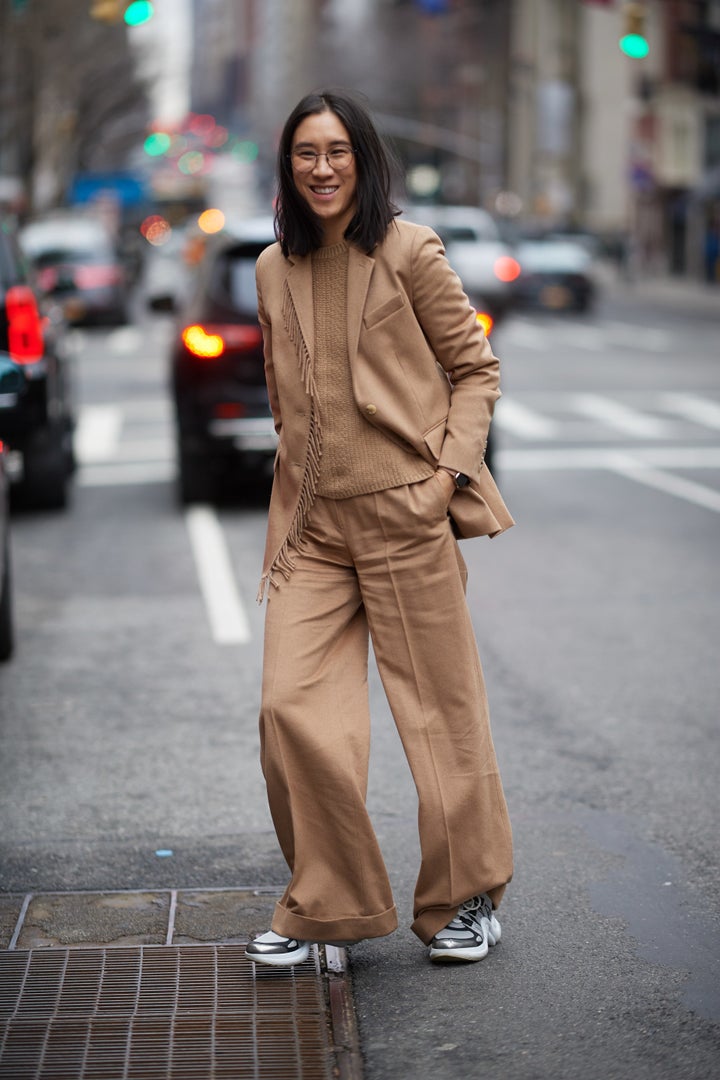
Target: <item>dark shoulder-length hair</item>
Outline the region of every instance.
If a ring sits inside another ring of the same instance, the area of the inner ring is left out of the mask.
[[[321,219],[315,215],[297,189],[294,181],[290,156],[296,128],[308,116],[330,111],[337,115],[347,130],[352,145],[356,152],[357,187],[356,192],[357,209],[345,233],[345,238],[369,254],[383,239],[390,223],[399,212],[391,199],[392,172],[390,155],[380,139],[368,111],[353,94],[345,90],[323,90],[310,93],[299,102],[286,121],[280,140],[277,163],[278,185],[275,214],[275,232],[284,254],[306,255],[322,246],[323,229]]]

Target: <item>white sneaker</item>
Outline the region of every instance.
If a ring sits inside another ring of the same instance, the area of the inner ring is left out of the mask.
[[[479,961],[487,955],[490,946],[495,946],[501,938],[501,927],[494,913],[490,899],[486,893],[474,897],[462,904],[457,914],[444,929],[438,932],[432,940],[429,947],[429,956],[432,961]]]
[[[255,962],[278,967],[288,967],[304,962],[308,958],[310,951],[310,942],[284,937],[272,931],[268,931],[256,938],[246,946],[246,955]]]

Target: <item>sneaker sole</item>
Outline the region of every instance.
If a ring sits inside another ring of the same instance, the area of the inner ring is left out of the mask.
[[[310,944],[306,943],[304,946],[290,953],[276,954],[255,954],[246,948],[246,956],[254,962],[273,967],[290,967],[301,963],[308,959],[310,952]]]
[[[429,954],[430,960],[434,962],[476,962],[481,960],[488,954],[488,947],[486,942],[483,946],[474,947],[438,950],[431,948]]]
[[[493,914],[491,919],[485,918],[481,920],[485,941],[483,945],[472,947],[442,950],[430,948],[429,953],[430,960],[434,962],[476,962],[483,959],[488,955],[489,947],[493,947],[501,940],[501,926]]]

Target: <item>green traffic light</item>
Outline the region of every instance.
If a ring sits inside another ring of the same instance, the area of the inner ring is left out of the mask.
[[[649,45],[647,40],[643,35],[632,33],[622,37],[619,42],[619,46],[622,52],[629,57],[635,59],[641,59],[647,57],[649,53]]]
[[[141,25],[149,21],[154,16],[154,8],[150,0],[134,0],[127,8],[124,14],[124,20],[127,25],[132,27]]]
[[[145,139],[144,146],[144,150],[149,156],[156,157],[165,154],[170,148],[172,140],[168,134],[163,132],[156,132],[151,134]]]

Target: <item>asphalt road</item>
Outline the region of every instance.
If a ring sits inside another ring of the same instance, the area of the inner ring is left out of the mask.
[[[498,328],[493,342],[504,363],[504,396],[497,410],[497,478],[519,525],[497,540],[464,543],[470,599],[490,694],[495,737],[514,827],[518,868],[502,907],[503,941],[480,965],[433,968],[407,927],[418,860],[413,785],[375,677],[374,754],[369,800],[404,926],[390,938],[358,945],[349,953],[367,1080],[596,1080],[702,1080],[720,1075],[720,911],[718,903],[718,699],[720,468],[720,372],[717,355],[719,314],[708,305],[667,303],[647,292],[615,290],[591,317],[525,314]],[[259,767],[257,730],[262,613],[254,603],[264,532],[264,501],[180,512],[174,500],[171,426],[162,359],[170,322],[143,318],[137,327],[74,334],[81,408],[78,447],[82,463],[69,513],[16,515],[13,532],[18,640],[17,657],[0,672],[0,807],[3,891],[282,885],[286,877],[269,819]]]

